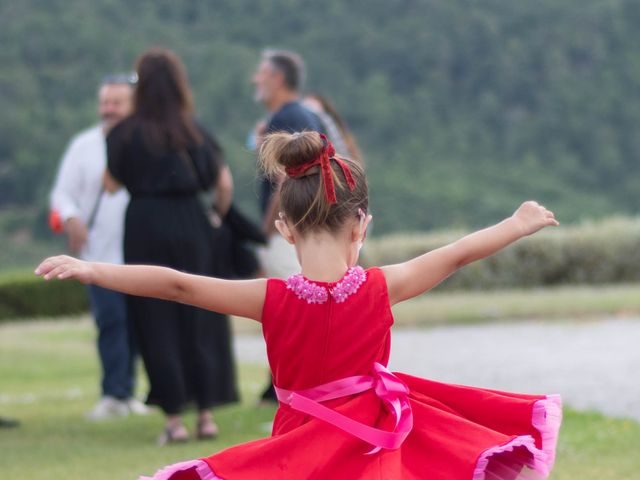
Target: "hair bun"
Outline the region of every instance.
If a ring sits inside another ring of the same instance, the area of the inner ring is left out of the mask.
[[[273,133],[266,136],[260,148],[259,155],[261,166],[268,176],[274,176],[286,168],[294,168],[309,162],[316,158],[322,150],[324,144],[320,134],[314,131],[304,131],[295,133],[279,132]]]

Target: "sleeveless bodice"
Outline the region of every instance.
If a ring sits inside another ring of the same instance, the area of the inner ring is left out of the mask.
[[[300,298],[282,279],[269,279],[262,318],[263,330],[270,365],[276,386],[293,390],[307,389],[317,385],[349,376],[370,374],[374,361],[387,366],[390,349],[390,329],[393,323],[384,275],[379,268],[366,269],[366,279],[356,291],[340,301],[329,294],[323,303],[310,303],[306,298]],[[314,285],[331,290],[337,284],[307,281]]]

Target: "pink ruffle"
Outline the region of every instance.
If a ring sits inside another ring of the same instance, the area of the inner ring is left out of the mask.
[[[555,453],[560,425],[562,420],[562,403],[559,395],[551,395],[534,403],[532,413],[532,425],[540,434],[542,442],[542,448],[536,447],[534,438],[529,435],[518,436],[506,444],[490,448],[483,452],[478,459],[473,475],[472,480],[541,480],[547,478],[553,466],[555,459]]]
[[[201,460],[191,460],[178,463],[167,466],[155,473],[153,477],[149,477],[143,476],[139,477],[139,480],[169,480],[171,476],[178,472],[188,470],[194,467],[201,480],[224,480],[216,475],[215,475],[207,463]]]
[[[504,445],[496,446],[486,450],[480,455],[473,473],[472,480],[543,480],[547,478],[554,464],[558,434],[562,419],[562,403],[559,395],[551,395],[534,403],[532,411],[532,425],[540,434],[542,442],[541,448],[536,447],[534,438],[529,435],[518,436]],[[224,480],[214,473],[206,462],[198,459],[174,464],[161,469],[152,477],[139,477],[139,480],[170,480],[171,476],[178,472],[195,468],[201,480]]]

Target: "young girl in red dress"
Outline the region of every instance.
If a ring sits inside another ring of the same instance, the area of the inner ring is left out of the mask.
[[[393,305],[426,292],[462,266],[495,253],[520,238],[557,223],[552,213],[535,202],[524,202],[511,217],[494,226],[469,235],[453,243],[400,264],[364,270],[356,264],[371,216],[367,215],[368,199],[366,179],[360,164],[337,157],[327,139],[315,132],[271,134],[261,147],[261,159],[267,173],[288,175],[281,187],[281,218],[276,222],[279,232],[296,248],[303,272],[287,279],[233,281],[190,275],[162,267],[98,264],[63,256],[46,259],[35,271],[46,279],[74,279],[131,294],[172,300],[261,322],[280,406],[274,420],[272,436],[232,447],[208,457],[165,467],[152,478],[156,480],[351,479],[507,480],[547,478],[553,465],[562,409],[559,396],[520,394],[442,383],[388,371]]]

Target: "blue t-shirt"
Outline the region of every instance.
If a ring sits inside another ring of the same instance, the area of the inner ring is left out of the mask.
[[[306,131],[316,131],[322,133],[326,133],[324,128],[320,120],[314,113],[302,106],[300,102],[295,101],[286,104],[271,116],[266,127],[266,133],[272,133],[282,131],[292,133]],[[262,177],[261,186],[261,196],[260,200],[262,213],[265,214],[275,187],[268,179]]]

